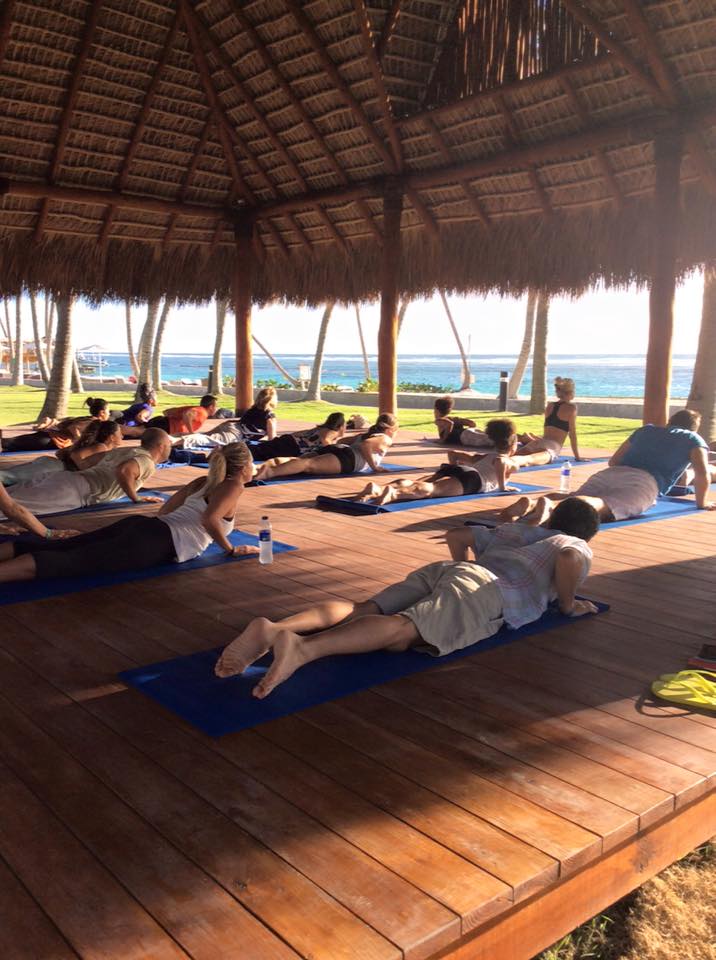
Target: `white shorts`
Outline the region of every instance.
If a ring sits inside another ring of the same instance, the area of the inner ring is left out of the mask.
[[[557,441],[543,438],[537,438],[519,447],[515,456],[524,456],[537,453],[544,452],[548,453],[550,457],[549,462],[553,462],[560,456],[563,445]]]
[[[494,445],[485,432],[476,428],[464,428],[460,435],[460,443],[464,446],[474,448],[485,448],[492,449]]]
[[[616,521],[639,516],[655,503],[658,495],[657,481],[647,472],[637,468],[621,466],[616,466],[603,469],[594,474],[574,492],[578,495],[602,499]]]

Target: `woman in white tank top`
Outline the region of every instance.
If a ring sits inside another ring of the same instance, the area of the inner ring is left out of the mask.
[[[231,557],[259,552],[254,546],[234,546],[229,539],[239,498],[253,474],[253,459],[245,443],[237,441],[212,453],[208,475],[197,478],[175,493],[161,508],[157,516],[132,515],[106,527],[70,539],[0,544],[0,582],[141,570],[174,561],[182,563],[201,555],[213,541]]]

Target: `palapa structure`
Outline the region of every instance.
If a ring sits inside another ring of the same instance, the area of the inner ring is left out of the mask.
[[[88,296],[144,299],[163,294],[186,301],[232,295],[237,317],[237,407],[247,406],[251,392],[250,304],[275,298],[313,303],[382,297],[379,374],[383,409],[395,406],[396,307],[399,294],[416,296],[433,290],[522,292],[529,287],[578,293],[596,281],[652,284],[650,343],[644,416],[658,423],[665,418],[670,379],[671,310],[676,276],[716,258],[716,11],[713,0],[154,0],[4,0],[0,14],[1,151],[0,286],[6,294],[36,288]]]

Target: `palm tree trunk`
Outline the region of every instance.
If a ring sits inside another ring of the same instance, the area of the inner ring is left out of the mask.
[[[75,394],[80,394],[84,393],[84,388],[75,351],[73,350],[71,385],[71,392]]]
[[[68,397],[71,377],[73,356],[72,341],[72,299],[66,296],[61,296],[56,300],[57,318],[57,326],[52,368],[43,406],[38,418],[49,417],[58,418],[66,415]]]
[[[687,406],[698,411],[702,416],[700,434],[710,443],[716,440],[716,265],[709,265],[704,272],[704,285],[701,327],[691,386]]]
[[[9,313],[9,307],[7,298],[3,298],[4,312],[4,319],[0,316],[0,330],[2,334],[2,338],[7,341],[9,362],[9,368],[12,369],[14,355],[13,340],[11,333],[11,325]]]
[[[520,388],[531,352],[534,336],[535,315],[537,295],[531,288],[528,293],[523,340],[518,358],[508,384],[508,399],[516,399]]]
[[[24,385],[24,357],[22,327],[21,304],[21,298],[19,294],[16,298],[15,321],[15,345],[11,381],[11,386]]]
[[[368,382],[371,378],[371,374],[365,342],[360,313],[360,307],[356,303],[355,308],[356,318],[363,359],[365,379]]]
[[[216,328],[215,339],[212,363],[213,381],[208,387],[210,393],[221,393],[223,385],[222,351],[228,303],[227,299],[216,299]]]
[[[46,354],[46,361],[48,370],[51,370],[53,361],[53,343],[54,329],[56,317],[56,304],[54,299],[46,291],[45,296],[45,332]]]
[[[321,400],[321,385],[322,367],[325,344],[328,326],[335,303],[332,301],[326,304],[321,321],[318,336],[311,377],[305,399],[308,400]]]
[[[126,334],[131,373],[139,381],[139,367],[133,345],[133,341],[131,321],[131,305],[129,300],[125,300],[125,312]]]
[[[301,384],[300,380],[292,376],[270,352],[266,348],[258,339],[255,335],[252,334],[252,339],[286,380],[295,388],[300,388]]]
[[[171,307],[173,302],[167,297],[165,297],[161,315],[157,326],[152,355],[152,382],[156,390],[160,390],[162,381],[161,372],[161,361],[163,341]]]
[[[547,356],[548,324],[549,306],[550,300],[549,296],[543,293],[539,293],[537,300],[535,323],[535,329],[532,371],[532,383],[530,403],[530,412],[534,414],[543,414],[546,403],[546,378]]]
[[[451,313],[445,293],[442,289],[440,295],[454,336],[459,350],[462,364],[462,379],[461,390],[470,390],[472,381],[469,360],[465,352],[458,330]]]
[[[135,398],[139,400],[139,386],[143,383],[151,383],[152,363],[153,351],[159,312],[159,298],[148,301],[147,306],[147,315],[139,347],[137,389]]]
[[[37,306],[35,294],[31,292],[29,295],[36,353],[41,378],[47,387],[49,379],[49,370],[46,361],[42,345],[39,326],[37,310]]]

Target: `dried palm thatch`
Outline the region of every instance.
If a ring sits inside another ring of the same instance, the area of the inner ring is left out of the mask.
[[[653,234],[654,139],[678,126],[687,135],[682,174],[685,216],[678,255],[682,273],[716,257],[716,11],[711,0],[589,0],[466,0],[6,0],[0,10],[0,192],[0,288],[5,294],[38,287],[90,296],[145,299],[165,295],[187,302],[228,295],[238,265],[232,225],[240,217],[256,219],[256,298],[317,302],[373,297],[378,292],[382,201],[386,178],[398,178],[405,191],[401,288],[410,297],[433,290],[521,292],[529,286],[577,293],[599,279],[615,284],[649,279]]]

